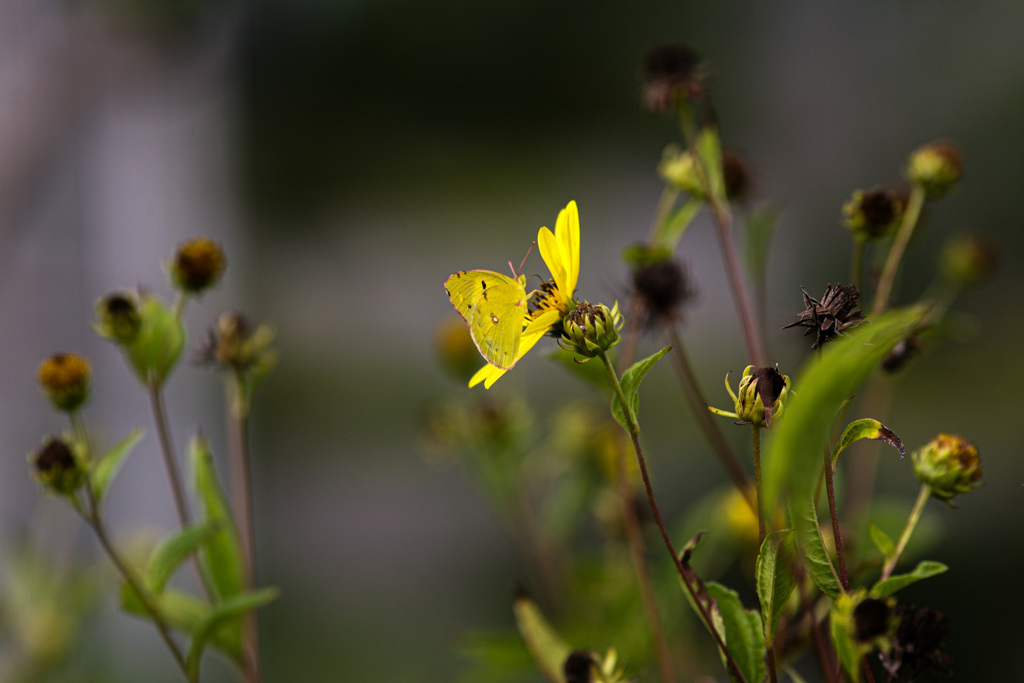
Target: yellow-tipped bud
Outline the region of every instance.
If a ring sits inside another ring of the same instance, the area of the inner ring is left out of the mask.
[[[906,172],[909,179],[923,189],[928,199],[938,199],[950,192],[962,176],[964,168],[961,154],[956,146],[948,142],[935,142],[918,148],[911,154]]]
[[[85,358],[77,354],[69,353],[57,353],[40,364],[37,373],[38,379],[47,397],[59,411],[72,412],[81,406],[87,398],[91,379],[91,366]]]
[[[611,310],[601,304],[594,305],[584,301],[566,316],[563,326],[564,332],[559,342],[562,347],[587,359],[595,357],[608,350],[620,341],[619,332],[623,324],[623,319],[618,310],[617,301]]]
[[[199,238],[182,243],[179,247],[171,265],[170,272],[173,285],[186,294],[197,295],[216,284],[226,267],[226,260],[221,246],[207,238]]]
[[[980,479],[982,475],[978,450],[973,444],[962,436],[947,434],[940,434],[922,448],[912,454],[915,473],[919,480],[930,487],[933,495],[947,501],[958,495],[963,494],[981,485]]]

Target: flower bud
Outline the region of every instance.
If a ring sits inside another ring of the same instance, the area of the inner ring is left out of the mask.
[[[784,326],[783,329],[800,326],[806,328],[804,336],[815,334],[815,339],[810,349],[817,349],[840,334],[863,321],[864,317],[861,309],[857,308],[859,297],[859,289],[854,285],[842,285],[829,283],[820,301],[810,296],[801,286],[805,310],[799,313],[797,321]]]
[[[86,359],[77,354],[56,353],[39,365],[37,376],[47,397],[59,411],[72,412],[81,406],[88,396],[92,368]]]
[[[593,305],[588,302],[583,302],[567,315],[563,324],[564,332],[559,342],[562,347],[587,359],[595,357],[608,350],[619,342],[619,334],[623,321],[616,302],[611,310],[602,304]]]
[[[856,190],[850,199],[842,208],[845,226],[860,241],[880,239],[896,229],[902,218],[903,207],[901,199],[893,192],[879,187],[867,192]]]
[[[948,502],[957,495],[963,494],[980,485],[982,473],[978,451],[974,445],[962,436],[947,434],[940,434],[912,455],[915,474],[920,481],[930,487],[933,495]]]
[[[142,326],[142,319],[137,295],[132,292],[114,292],[102,298],[96,303],[95,308],[97,318],[93,329],[101,336],[123,345],[127,345],[133,343],[137,337]]]
[[[182,243],[178,248],[170,268],[170,273],[173,285],[183,293],[197,295],[216,284],[225,269],[226,260],[220,245],[207,238],[199,238]]]
[[[758,427],[769,427],[773,416],[780,416],[789,393],[790,377],[781,374],[776,368],[767,367],[755,368],[751,365],[745,368],[738,387],[738,394],[733,392],[728,382],[728,373],[725,379],[726,389],[734,401],[735,408],[734,413],[708,406],[709,410],[715,414],[738,419],[737,424],[752,424]]]
[[[733,202],[742,202],[749,194],[753,183],[749,167],[745,160],[738,153],[731,151],[724,151],[722,155],[722,169],[726,198]]]
[[[50,437],[45,442],[42,448],[29,458],[34,466],[34,477],[50,490],[62,495],[71,495],[84,483],[84,471],[75,455],[71,446],[61,438]]]
[[[663,250],[655,248],[647,248],[646,254],[641,253],[642,247],[635,247],[632,260],[635,264],[632,271],[633,291],[643,308],[642,312],[645,326],[652,326],[656,323],[674,318],[682,307],[694,294],[687,272],[679,262],[672,258],[670,254],[660,254]]]
[[[956,146],[947,142],[936,142],[920,147],[912,153],[908,162],[907,176],[912,182],[921,187],[928,199],[937,199],[947,194],[959,180],[963,173],[963,162],[960,152]]]
[[[705,197],[706,193],[697,168],[694,156],[689,150],[680,150],[676,145],[669,145],[664,151],[658,167],[658,173],[669,186],[699,198]]]
[[[943,252],[941,262],[941,270],[945,278],[955,285],[962,287],[980,284],[989,278],[996,269],[999,259],[998,252],[995,246],[990,240],[978,235],[961,235],[948,243]]]
[[[566,683],[593,683],[594,679],[593,674],[597,664],[593,655],[589,652],[581,650],[570,652],[563,665],[563,678]]]
[[[261,325],[254,329],[245,317],[236,312],[225,312],[219,316],[215,327],[210,333],[207,343],[200,351],[200,360],[239,371],[244,371],[257,365],[273,363],[276,355],[268,348],[274,337],[274,331],[268,325]]]
[[[687,45],[669,44],[654,48],[646,57],[644,65],[645,76],[643,98],[644,104],[653,111],[664,112],[672,112],[681,102],[702,100],[707,94],[707,86],[703,75],[700,71],[700,56]]]

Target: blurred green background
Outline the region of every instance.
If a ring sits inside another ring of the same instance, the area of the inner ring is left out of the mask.
[[[258,560],[261,582],[281,587],[282,598],[261,612],[267,681],[449,681],[463,669],[452,648],[466,630],[511,627],[510,595],[525,573],[511,539],[464,476],[426,463],[420,442],[421,417],[430,402],[469,391],[443,375],[434,358],[434,334],[441,321],[455,315],[441,288],[450,272],[518,263],[536,234],[571,198],[579,202],[582,230],[581,298],[609,301],[623,295],[629,275],[618,257],[623,247],[645,236],[662,188],[654,170],[665,145],[678,137],[672,120],[645,112],[639,105],[642,58],[657,43],[687,41],[708,63],[724,142],[753,163],[756,197],[783,210],[769,267],[768,328],[775,331],[801,309],[799,285],[815,295],[848,274],[849,245],[839,211],[853,190],[896,181],[907,153],[922,143],[947,138],[961,146],[967,170],[959,191],[931,210],[907,260],[900,293],[909,301],[928,287],[944,239],[969,228],[997,240],[1002,261],[997,278],[959,300],[955,338],[926,353],[905,373],[887,422],[914,449],[941,431],[963,433],[981,448],[986,484],[954,510],[934,508],[947,534],[931,556],[952,566],[947,574],[905,591],[908,599],[946,611],[951,622],[948,646],[957,680],[1012,680],[1019,667],[1023,466],[1020,456],[1022,298],[1020,190],[1024,174],[1024,51],[1019,47],[1024,5],[1004,2],[524,2],[518,3],[273,0],[244,3],[90,1],[22,3],[0,2],[0,238],[1,434],[8,454],[0,465],[0,544],[9,559],[22,538],[40,539],[60,564],[72,548],[88,557],[93,545],[57,501],[39,498],[22,456],[62,425],[37,396],[33,369],[51,351],[81,351],[94,360],[96,377],[90,427],[109,443],[149,416],[116,352],[88,331],[93,301],[111,289],[140,285],[165,293],[161,264],[188,235],[207,234],[224,243],[230,261],[224,285],[188,313],[195,345],[221,309],[237,308],[276,325],[282,362],[256,400],[253,441]],[[702,217],[683,241],[681,254],[700,292],[684,331],[700,379],[712,402],[722,405],[721,377],[747,364],[711,227]],[[725,477],[707,452],[668,372],[644,383],[644,416],[656,487],[666,509],[676,513]],[[80,652],[84,681],[176,680],[151,628],[115,613],[107,590]],[[111,495],[111,516],[119,533],[173,525],[172,505],[150,435]],[[169,388],[178,445],[199,427],[224,451],[219,377],[185,366]],[[540,411],[589,391],[533,353],[491,392],[523,392]],[[808,345],[792,330],[769,335],[771,361],[794,376]],[[916,487],[910,463],[883,457],[878,487],[912,502]],[[525,273],[545,270],[534,252]]]

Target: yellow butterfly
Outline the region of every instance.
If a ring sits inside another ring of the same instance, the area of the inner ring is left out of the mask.
[[[493,271],[483,270],[458,271],[448,278],[444,285],[450,301],[469,326],[471,336],[479,351],[490,364],[504,370],[512,368],[518,360],[521,338],[528,314],[526,285],[526,277],[520,274],[514,278]]]

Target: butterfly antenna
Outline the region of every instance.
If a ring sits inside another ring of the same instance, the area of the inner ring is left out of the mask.
[[[519,272],[521,272],[525,264],[525,262],[532,250],[536,243],[536,241],[533,241],[530,246],[520,266]],[[518,276],[517,272],[512,266],[511,260],[509,261],[509,265],[512,270],[514,278]]]

